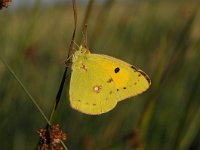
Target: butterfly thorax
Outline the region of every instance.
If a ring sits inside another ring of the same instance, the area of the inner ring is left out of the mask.
[[[73,68],[74,67],[78,65],[79,66],[80,65],[85,61],[83,60],[87,60],[87,55],[90,54],[90,51],[86,48],[81,45],[79,48],[80,49],[76,51],[73,56],[72,61],[72,70]]]

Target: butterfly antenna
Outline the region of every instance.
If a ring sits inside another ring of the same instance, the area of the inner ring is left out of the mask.
[[[79,48],[81,47],[73,40],[73,43]]]
[[[66,59],[68,60],[65,60],[65,65],[68,66],[70,66],[68,64],[70,59],[74,56],[73,54],[71,55]]]
[[[73,50],[77,51],[76,47],[75,49],[74,47]]]

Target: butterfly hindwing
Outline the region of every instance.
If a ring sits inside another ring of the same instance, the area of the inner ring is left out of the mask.
[[[113,95],[112,97],[112,91],[109,89],[114,89],[115,85],[113,84],[115,83],[107,84],[109,77],[110,79],[109,74],[106,73],[106,70],[104,70],[95,62],[97,61],[90,60],[90,54],[92,57],[92,53],[87,55],[88,56],[87,60],[81,60],[83,61],[79,64],[74,64],[72,67],[72,72],[70,84],[70,102],[72,107],[84,113],[89,114],[100,114],[104,112],[106,112],[110,110],[115,106],[117,102],[115,96]]]

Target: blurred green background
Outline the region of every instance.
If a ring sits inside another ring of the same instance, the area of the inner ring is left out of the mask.
[[[54,122],[59,124],[63,131],[67,133],[67,139],[65,143],[70,150],[100,150],[104,149],[113,150],[131,149],[140,150],[146,149],[155,150],[159,149],[166,150],[196,150],[200,149],[200,56],[200,19],[199,2],[195,0],[181,0],[171,1],[167,0],[133,1],[126,1],[109,0],[101,2],[91,1],[86,1],[77,5],[78,9],[78,28],[76,41],[79,45],[82,37],[81,28],[84,18],[87,18],[88,30],[88,45],[93,53],[107,54],[131,63],[145,71],[151,78],[152,84],[149,90],[138,96],[119,103],[116,108],[108,113],[97,116],[91,116],[80,113],[70,108],[69,104],[68,93],[70,73],[68,73],[67,78],[62,95],[60,104],[55,116]],[[50,115],[65,67],[64,63],[67,56],[67,50],[69,46],[74,26],[72,5],[71,2],[67,3],[57,3],[47,6],[40,1],[36,1],[32,6],[23,5],[13,9],[9,8],[0,11],[0,56],[6,60],[26,87],[42,108],[46,115]],[[35,149],[39,138],[36,132],[39,128],[45,127],[46,123],[41,115],[14,78],[12,76],[4,65],[0,61],[0,149],[5,150],[11,149],[16,150]],[[87,7],[90,2],[91,7]]]

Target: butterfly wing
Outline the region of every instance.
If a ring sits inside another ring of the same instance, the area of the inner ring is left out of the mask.
[[[92,54],[88,54],[87,56],[87,60],[83,60],[80,62],[74,62],[72,66],[72,71],[70,83],[70,103],[72,107],[73,108],[81,112],[88,114],[100,114],[106,112],[110,110],[115,106],[117,102],[115,96],[111,94],[111,89],[114,89],[115,87],[114,83],[108,84],[106,79],[109,79],[110,77],[105,70],[98,65],[94,59],[89,59],[92,58]]]
[[[141,70],[136,68],[136,67],[121,60],[110,56],[105,55],[93,54],[93,55],[92,59],[96,60],[99,65],[109,74],[115,84],[115,88],[116,100],[119,101],[126,99],[126,98],[134,96],[139,94],[147,90],[149,87],[151,83],[150,78]]]
[[[85,58],[80,61],[74,62],[72,66],[72,72],[70,84],[70,103],[73,108],[84,113],[89,114],[99,114],[104,113],[114,108],[117,102],[129,97],[134,96],[145,91],[150,85],[150,80],[146,74],[140,70],[127,63],[115,58],[108,56],[104,55],[92,54],[88,54]]]

